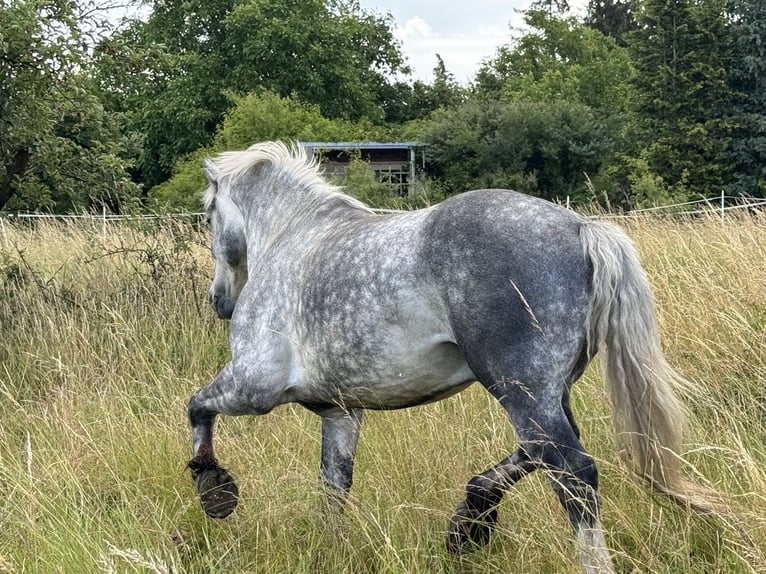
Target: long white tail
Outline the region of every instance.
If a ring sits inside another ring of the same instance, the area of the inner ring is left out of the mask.
[[[666,361],[660,346],[654,297],[632,241],[618,226],[604,222],[588,221],[581,229],[581,238],[585,253],[593,266],[592,293],[588,321],[590,350],[601,353],[602,373],[607,382],[613,411],[613,421],[621,456],[636,474],[648,480],[654,488],[699,511],[717,513],[721,511],[720,499],[712,490],[686,480],[682,475],[680,454],[684,419],[683,410],[674,390],[686,388],[688,384]]]

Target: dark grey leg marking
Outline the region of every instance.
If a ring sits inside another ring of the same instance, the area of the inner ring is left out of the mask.
[[[363,411],[359,409],[344,410],[339,408],[321,412],[322,424],[321,473],[322,483],[330,495],[330,499],[340,506],[344,503],[353,481],[353,472],[354,458],[361,426]]]
[[[529,473],[538,468],[539,463],[530,459],[521,447],[512,455],[486,471],[473,477],[468,483],[464,500],[459,505],[450,521],[447,542],[447,550],[452,553],[459,553],[471,548],[485,545],[489,540],[497,520],[498,513],[497,508],[506,490]]]

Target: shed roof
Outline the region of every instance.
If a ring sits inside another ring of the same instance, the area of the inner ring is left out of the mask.
[[[404,142],[299,142],[303,147],[313,149],[339,149],[343,150],[366,149],[409,149],[418,146],[420,143],[413,141],[406,141]]]

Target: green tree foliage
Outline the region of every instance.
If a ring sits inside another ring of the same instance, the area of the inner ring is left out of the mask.
[[[238,4],[227,19],[231,88],[242,93],[261,87],[283,96],[297,96],[300,100],[317,105],[325,117],[355,120],[366,117],[376,120],[382,119],[378,93],[388,82],[389,75],[401,70],[404,61],[392,33],[393,19],[363,11],[357,2],[345,0],[250,0]]]
[[[548,11],[535,8],[524,14],[529,31],[498,51],[496,57],[484,65],[477,76],[475,102],[464,106],[459,113],[441,115],[436,129],[427,128],[426,140],[434,145],[432,170],[448,180],[452,192],[467,187],[501,185],[548,198],[572,196],[576,199],[591,199],[587,183],[589,177],[603,182],[613,196],[616,153],[623,148],[632,110],[632,66],[628,52],[602,33],[571,18],[553,15]]]
[[[436,57],[437,63],[433,70],[434,81],[430,84],[417,80],[411,84],[403,81],[399,81],[383,89],[383,104],[387,122],[397,124],[425,118],[432,112],[441,108],[454,108],[465,100],[469,94],[469,90],[459,85],[453,74],[448,71],[445,62],[437,52]]]
[[[381,94],[387,89],[389,76],[405,69],[397,41],[393,38],[391,17],[367,12],[352,0],[153,0],[151,14],[146,22],[135,22],[122,38],[121,50],[133,64],[142,60],[129,55],[154,54],[159,47],[161,51],[126,78],[117,58],[115,66],[106,60],[104,84],[113,88],[118,107],[131,110],[132,128],[146,137],[140,177],[150,186],[164,181],[178,158],[210,143],[232,100],[226,93],[245,94],[256,91],[269,90],[283,97],[289,96],[317,106],[329,118],[355,120],[365,117],[381,122],[385,114],[380,104]],[[132,79],[134,87],[126,89],[120,87]]]
[[[635,13],[637,0],[589,0],[587,14],[585,21],[587,25],[599,31],[606,36],[613,38],[617,44],[623,47],[627,45],[626,34],[636,29]]]
[[[175,167],[173,177],[153,189],[150,197],[152,205],[156,207],[196,211],[200,208],[199,195],[205,183],[201,166],[203,159],[224,150],[243,149],[254,143],[267,140],[318,141],[351,141],[386,138],[386,131],[365,120],[357,122],[340,119],[331,120],[323,116],[318,106],[302,103],[293,98],[284,98],[270,92],[255,93],[233,99],[234,105],[226,114],[222,124],[211,145],[200,149],[179,161]]]
[[[732,193],[766,197],[766,51],[766,4],[761,0],[732,0],[729,9],[732,22],[731,30],[735,45],[730,77],[732,86],[737,93],[734,115],[737,123],[734,133],[732,149],[732,159],[736,166],[735,175],[730,187]]]
[[[407,200],[393,193],[388,185],[377,180],[374,172],[368,163],[361,159],[358,154],[347,164],[345,177],[334,183],[344,187],[346,192],[356,197],[368,205],[386,209],[406,209],[412,206]]]
[[[100,206],[104,203],[114,210],[120,209],[137,194],[138,188],[131,183],[127,171],[132,143],[121,135],[116,118],[106,112],[96,96],[89,74],[89,34],[97,24],[93,18],[99,11],[88,5],[81,11],[74,3],[63,0],[30,0],[0,4],[0,178],[0,208],[63,211]]]
[[[614,40],[572,18],[561,18],[540,10],[531,10],[524,14],[529,31],[513,43],[499,48],[496,57],[483,65],[477,76],[477,92],[484,97],[508,100],[522,100],[541,101],[561,100],[576,102],[610,115],[627,113],[631,107],[631,81],[633,70],[628,52],[615,44]]]
[[[643,149],[638,154],[676,197],[688,197],[695,194],[707,196],[720,192],[732,177],[733,167],[728,156],[732,127],[729,118],[732,112],[733,93],[728,84],[728,71],[732,64],[732,45],[723,0],[645,0],[642,11],[638,15],[638,28],[628,37],[637,73],[635,83],[638,98],[639,136]]]
[[[613,151],[614,141],[592,109],[581,104],[569,102],[504,102],[473,99],[454,110],[440,110],[424,128],[423,140],[427,145],[429,174],[445,181],[447,193],[456,193],[475,188],[496,187],[509,188],[553,200],[573,196],[580,198],[587,195],[586,174],[598,171],[602,163]]]
[[[226,149],[240,149],[263,139],[324,140],[414,139],[430,144],[427,170],[435,187],[454,193],[473,187],[510,187],[547,198],[590,198],[589,182],[614,205],[637,206],[717,194],[723,187],[739,194],[766,194],[766,5],[760,0],[590,0],[585,18],[570,17],[566,0],[537,0],[525,14],[526,28],[480,68],[472,87],[460,87],[437,53],[433,83],[409,82],[391,16],[366,11],[354,0],[149,0],[145,20],[133,20],[116,32],[99,20],[104,3],[93,0],[0,0],[0,207],[63,211],[108,206],[117,211],[134,202],[145,183],[150,206],[196,209],[202,185],[201,158]],[[373,197],[377,192],[360,166],[355,181]]]

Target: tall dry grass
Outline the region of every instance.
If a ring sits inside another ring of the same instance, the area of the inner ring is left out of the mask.
[[[319,421],[300,407],[285,406],[264,417],[222,418],[217,435],[220,460],[238,479],[243,500],[232,518],[214,522],[203,515],[184,464],[191,454],[185,410],[190,393],[210,380],[227,359],[226,324],[216,320],[204,301],[211,269],[204,234],[185,224],[116,225],[107,232],[78,224],[44,224],[20,227],[3,222],[0,237],[0,572],[148,572],[379,573],[578,572],[566,516],[542,475],[532,475],[511,490],[502,505],[499,530],[488,548],[460,559],[448,556],[443,549],[447,521],[469,477],[505,456],[516,440],[501,409],[477,387],[437,404],[396,412],[368,413],[361,438],[351,503],[343,520],[327,520],[318,486]],[[619,572],[714,573],[766,571],[766,219],[746,218],[684,220],[642,219],[625,223],[641,252],[659,302],[664,343],[670,361],[697,384],[699,392],[683,398],[690,409],[685,469],[727,494],[735,520],[719,521],[701,518],[653,495],[617,463],[604,386],[592,368],[575,388],[574,406],[587,448],[599,461],[607,538]]]

